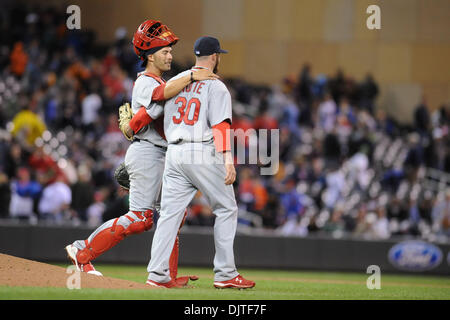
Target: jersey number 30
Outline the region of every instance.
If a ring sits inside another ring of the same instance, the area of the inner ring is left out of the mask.
[[[200,108],[200,100],[197,98],[191,98],[188,102],[185,97],[181,96],[180,96],[175,100],[175,104],[180,104],[182,105],[178,108],[178,112],[179,114],[177,118],[177,115],[173,116],[173,121],[175,124],[179,124],[183,121],[186,125],[194,125],[198,120]],[[194,103],[195,107],[195,108],[192,119],[189,119],[189,116],[191,108]]]

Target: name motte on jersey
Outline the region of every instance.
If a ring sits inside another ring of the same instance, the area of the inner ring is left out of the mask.
[[[197,81],[190,84],[184,88],[183,88],[182,92],[190,92],[198,94],[201,94],[201,90],[205,83],[201,81]]]

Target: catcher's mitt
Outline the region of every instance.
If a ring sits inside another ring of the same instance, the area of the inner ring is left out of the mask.
[[[122,132],[126,138],[130,141],[133,139],[133,136],[130,136],[127,132],[128,125],[133,116],[133,113],[131,107],[129,103],[125,103],[119,107],[119,127]]]
[[[123,161],[116,169],[114,175],[114,177],[118,183],[121,187],[129,191],[130,185],[129,175],[126,169],[125,164]]]

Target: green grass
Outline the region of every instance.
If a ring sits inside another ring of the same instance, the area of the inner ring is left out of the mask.
[[[212,287],[213,273],[211,269],[203,268],[180,268],[179,275],[195,274],[201,278],[197,281],[193,282],[194,288],[150,290],[125,290],[91,289],[71,290],[63,288],[0,287],[0,299],[49,299],[53,300],[62,299],[67,300],[78,299],[99,300],[104,299],[113,300],[117,299],[136,300],[142,299],[161,300],[302,300],[334,300],[338,299],[363,300],[429,300],[450,299],[450,279],[446,277],[440,277],[409,275],[381,275],[381,290],[369,290],[366,286],[366,281],[369,275],[364,273],[314,272],[294,271],[258,270],[240,270],[241,274],[250,279],[256,281],[256,288],[244,290],[233,290],[227,289],[219,290]],[[146,266],[112,265],[97,265],[96,268],[106,276],[144,283],[147,277]]]

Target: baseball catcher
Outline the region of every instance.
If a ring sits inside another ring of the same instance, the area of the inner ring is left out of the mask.
[[[138,75],[133,88],[131,105],[127,104],[119,108],[119,124],[122,131],[128,140],[132,141],[127,151],[123,165],[119,166],[116,171],[116,177],[120,185],[129,191],[129,212],[117,218],[107,221],[100,226],[85,240],[78,240],[66,246],[66,251],[70,259],[80,271],[98,275],[102,274],[91,265],[93,260],[113,247],[129,235],[138,234],[151,229],[153,225],[153,215],[158,204],[161,188],[167,142],[164,135],[162,118],[164,101],[179,93],[185,86],[194,81],[217,78],[214,74],[208,71],[192,73],[167,85],[161,77],[164,72],[170,70],[172,59],[172,47],[179,39],[167,26],[156,20],[147,20],[140,25],[135,33],[132,41],[135,52],[141,60],[145,70]],[[197,280],[195,276],[177,278],[179,243],[177,238],[172,249],[170,272],[172,279],[180,286],[186,285],[190,279]],[[184,218],[179,227],[184,224]]]

